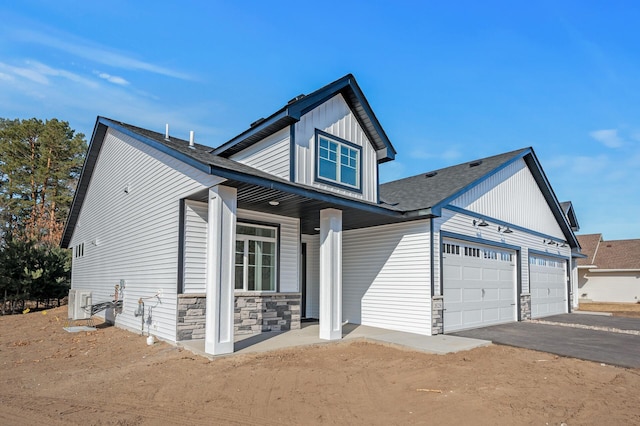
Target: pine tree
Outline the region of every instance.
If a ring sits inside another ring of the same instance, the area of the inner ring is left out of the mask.
[[[0,120],[0,210],[4,231],[12,234],[14,238],[22,238],[56,246],[60,240],[86,150],[84,135],[71,129],[68,123],[54,119],[44,121],[34,118],[25,120]]]

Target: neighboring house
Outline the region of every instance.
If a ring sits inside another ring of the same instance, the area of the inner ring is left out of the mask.
[[[577,235],[583,253],[588,257],[578,260],[579,290],[579,297],[581,301],[590,302],[617,302],[638,303],[640,299],[640,239],[618,240],[604,241],[601,234]]]
[[[93,291],[93,301],[111,300],[115,285],[122,283],[123,310],[114,318],[117,326],[140,331],[142,322],[158,337],[170,341],[205,339],[205,351],[212,354],[232,353],[235,334],[300,328],[301,318],[319,318],[320,339],[341,339],[344,322],[428,335],[567,312],[577,304],[576,282],[570,279],[572,250],[579,249],[573,230],[532,148],[526,148],[379,185],[379,165],[394,159],[396,152],[353,76],[348,75],[308,95],[296,97],[267,118],[256,121],[249,129],[215,149],[105,118],[98,118],[61,245],[78,248],[73,260],[72,287]],[[140,302],[145,302],[145,317],[135,317]]]

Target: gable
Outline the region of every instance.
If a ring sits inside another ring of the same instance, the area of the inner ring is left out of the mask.
[[[295,131],[295,174],[293,178],[295,182],[319,188],[344,195],[377,203],[377,191],[378,173],[376,151],[351,109],[341,94],[337,94],[332,98],[318,106],[301,117],[300,121],[294,125]],[[358,191],[347,189],[340,189],[328,184],[320,182],[316,178],[316,136],[317,130],[341,139],[361,148],[360,166],[361,180],[361,187]]]
[[[564,237],[562,229],[558,223],[553,212],[529,168],[523,159],[518,159],[468,190],[449,204],[542,233],[560,238]]]

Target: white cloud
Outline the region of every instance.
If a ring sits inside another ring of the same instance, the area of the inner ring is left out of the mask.
[[[96,70],[95,74],[99,77],[108,81],[115,84],[124,86],[129,85],[129,82],[125,79],[121,77],[117,76],[110,75],[110,74],[102,72],[97,72]]]
[[[144,71],[184,80],[191,80],[192,78],[187,74],[143,61],[132,57],[125,53],[119,52],[104,46],[67,34],[62,34],[58,37],[51,33],[46,34],[31,30],[18,29],[14,33],[15,37],[22,41],[34,43],[60,50],[67,53],[98,63],[117,68]]]
[[[59,77],[73,82],[82,84],[89,87],[95,87],[96,83],[90,80],[72,72],[63,69],[53,68],[47,65],[37,61],[26,61],[24,66],[15,66],[0,62],[0,70],[2,70],[3,80],[15,80],[16,77],[24,79],[43,85],[47,86],[51,84],[51,77]]]
[[[590,132],[589,135],[596,140],[600,142],[607,147],[612,148],[619,148],[623,146],[624,142],[618,135],[618,131],[615,129],[604,129]]]

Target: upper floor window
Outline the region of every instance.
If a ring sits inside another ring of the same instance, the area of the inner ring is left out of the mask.
[[[361,184],[361,154],[362,148],[354,144],[319,131],[316,131],[317,136],[316,151],[317,155],[316,176],[316,180],[350,189],[360,190]]]

